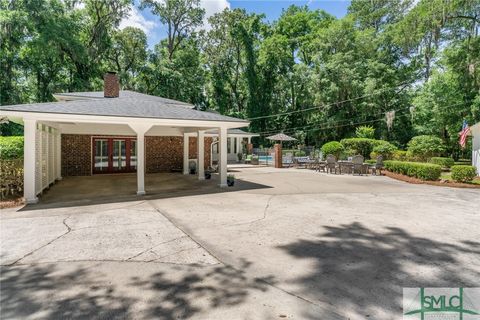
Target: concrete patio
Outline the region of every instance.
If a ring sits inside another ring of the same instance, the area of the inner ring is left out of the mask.
[[[7,209],[1,213],[1,297],[2,317],[32,319],[95,318],[104,319],[282,319],[399,319],[402,311],[402,287],[479,287],[480,272],[478,230],[480,223],[480,191],[408,184],[384,177],[366,176],[338,176],[297,169],[249,168],[230,168],[237,178],[236,186],[220,193],[212,179],[196,189],[180,190],[170,193],[155,192],[143,198],[122,198],[101,203],[80,200],[44,203],[21,209]],[[116,188],[116,182],[104,183],[105,192]],[[168,186],[169,176],[159,178]],[[85,188],[72,182],[70,187]],[[210,184],[216,192],[209,192]]]

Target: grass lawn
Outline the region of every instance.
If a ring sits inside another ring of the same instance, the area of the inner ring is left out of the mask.
[[[452,177],[450,172],[443,172],[440,178],[444,180],[453,181]],[[480,185],[480,177],[477,177],[471,182],[468,183],[471,184]]]

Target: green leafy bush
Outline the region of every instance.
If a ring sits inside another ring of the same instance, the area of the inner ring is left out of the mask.
[[[392,160],[401,161],[406,161],[408,160],[407,155],[407,151],[401,150],[395,150],[394,152],[393,150],[392,157],[391,155]]]
[[[0,136],[0,159],[5,160],[10,160],[19,159],[23,158],[23,152],[24,140],[23,136]]]
[[[361,138],[374,139],[375,135],[375,131],[374,127],[370,126],[361,126],[356,128],[355,134],[357,138]]]
[[[442,140],[436,136],[426,135],[417,136],[412,138],[408,144],[408,152],[412,155],[410,156],[420,160],[425,161],[433,157],[438,156],[445,151],[445,148]]]
[[[373,151],[369,154],[371,159],[376,159],[378,155],[382,155],[385,159],[391,159],[392,157],[393,152],[397,150],[397,147],[390,143],[386,141],[381,140],[377,140],[377,144],[373,147]]]
[[[451,175],[452,179],[458,182],[469,182],[473,180],[476,176],[476,168],[472,166],[460,165],[455,165],[451,167]]]
[[[330,154],[334,155],[337,159],[339,158],[341,154],[344,150],[344,147],[340,142],[336,141],[332,141],[325,143],[321,148],[321,150],[324,156],[325,157]]]
[[[440,166],[435,164],[425,163],[412,162],[398,161],[389,161],[391,160],[383,162],[386,169],[392,172],[401,174],[421,179],[422,180],[438,180],[440,176],[442,171]]]
[[[345,150],[349,150],[352,155],[360,154],[366,158],[368,158],[373,149],[374,145],[375,145],[377,140],[366,138],[348,138],[346,139],[342,139],[340,142],[344,147]]]
[[[0,159],[0,200],[3,200],[7,198],[12,197],[21,196],[23,189],[23,163],[22,159],[10,160],[6,160]]]
[[[383,140],[379,140],[364,138],[348,138],[346,139],[342,139],[340,142],[346,150],[350,151],[350,155],[354,155],[361,154],[365,158],[369,158],[369,157],[373,150],[376,146],[382,146],[385,148],[390,148],[391,145],[395,149],[397,148],[388,142]],[[379,151],[382,148],[380,147]]]
[[[430,159],[430,163],[438,164],[444,168],[449,168],[453,166],[455,162],[454,163],[454,159],[450,158],[442,157],[433,157]]]

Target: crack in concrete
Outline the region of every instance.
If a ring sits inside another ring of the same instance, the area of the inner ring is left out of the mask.
[[[154,262],[167,257],[173,256],[180,253],[192,250],[201,248],[204,249],[199,245],[197,243],[197,246],[193,248],[189,248],[180,250],[170,254],[162,256],[159,257],[151,260],[146,261],[148,262]]]
[[[12,266],[16,264],[27,257],[44,248],[68,234],[72,231],[72,229],[66,222],[66,220],[70,218],[72,216],[69,216],[62,220],[63,225],[67,228],[67,231],[53,239],[44,245],[41,246],[28,253],[15,261],[12,263],[4,265],[6,266]]]
[[[271,195],[267,201],[263,211],[263,216],[260,218],[245,222],[243,222],[235,224],[226,224],[221,226],[225,226],[229,227],[233,226],[237,226],[241,225],[252,224],[266,219],[267,217],[267,212],[270,206],[271,202],[271,201],[275,196],[276,195]]]
[[[137,257],[161,245],[162,245],[181,239],[186,237],[188,237],[184,235],[184,236],[179,237],[166,241],[163,242],[155,245],[146,249],[135,255],[126,259],[125,261],[128,261]],[[156,254],[153,252],[152,252],[152,253]],[[148,260],[147,262],[149,262]]]
[[[155,208],[157,212],[163,216],[173,225],[181,231],[193,241],[201,248],[205,250],[209,254],[216,259],[219,263],[232,269],[239,273],[243,271],[230,264],[225,263],[225,262],[212,252],[201,244],[200,242],[196,240],[182,228],[176,224],[174,222],[168,215],[169,214],[164,213],[159,209],[150,204]],[[269,286],[285,293],[293,297],[301,300],[317,307],[322,308],[322,305],[301,296],[293,292],[291,292],[276,285],[262,278],[256,277],[251,277],[256,281],[261,282]],[[264,212],[269,207],[265,206]],[[269,200],[275,196],[273,194]],[[152,263],[156,263],[154,260]]]

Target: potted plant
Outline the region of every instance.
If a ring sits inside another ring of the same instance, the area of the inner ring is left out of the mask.
[[[235,176],[231,174],[230,173],[227,177],[227,185],[230,187],[234,186],[235,180]]]
[[[239,152],[238,154],[237,152],[237,156],[238,162],[241,162],[243,158],[243,153]]]
[[[208,170],[206,170],[205,173],[205,179],[207,180],[211,179],[211,172]]]

